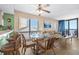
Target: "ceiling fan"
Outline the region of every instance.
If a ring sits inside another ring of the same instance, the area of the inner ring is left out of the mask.
[[[50,11],[46,9],[49,5],[50,4],[38,4],[38,8],[36,9],[40,12],[43,12],[50,13]],[[39,17],[41,14],[42,13],[39,13]]]

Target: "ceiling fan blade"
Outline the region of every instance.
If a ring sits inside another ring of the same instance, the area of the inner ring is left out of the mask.
[[[50,5],[49,4],[45,4],[44,7],[49,7]]]
[[[50,4],[47,4],[47,6],[50,6]]]
[[[48,13],[50,13],[50,11],[42,9],[44,11]]]
[[[41,4],[38,4],[39,9],[41,6]]]
[[[50,6],[48,4],[44,5],[40,4],[38,4],[38,9],[36,10],[41,11],[43,11],[49,13],[51,12],[42,8],[46,7],[44,6]]]
[[[41,10],[42,6],[41,8],[41,4],[38,4],[38,10]]]

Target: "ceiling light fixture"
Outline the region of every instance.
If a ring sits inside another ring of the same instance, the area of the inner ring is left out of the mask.
[[[43,12],[42,10],[41,10],[37,10],[37,13],[40,17]]]
[[[49,13],[51,12],[46,9],[46,8],[50,5],[46,4],[47,5],[43,4],[38,4],[37,13],[39,16],[44,12]]]

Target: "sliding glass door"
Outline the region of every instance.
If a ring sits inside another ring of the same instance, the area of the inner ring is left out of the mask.
[[[78,28],[77,22],[78,24],[77,19],[72,19],[74,20],[70,20],[69,23],[69,34],[77,37],[78,35],[77,36],[78,32],[78,30],[77,26]]]
[[[75,19],[67,20],[65,22],[65,36],[66,36],[69,35],[67,36],[71,35],[77,37],[78,35],[78,19],[76,17]]]

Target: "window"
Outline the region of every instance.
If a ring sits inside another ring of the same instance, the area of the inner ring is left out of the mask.
[[[20,18],[19,23],[20,21],[19,25],[19,29],[20,28],[28,27],[28,23],[27,22],[28,20],[24,18]]]
[[[39,23],[37,19],[30,19],[20,18],[19,22],[19,26],[20,30],[18,31],[20,31],[26,35],[28,35],[26,36],[30,38],[30,36],[32,33],[36,33],[37,32],[39,28],[37,27],[39,27]]]
[[[38,20],[30,20],[31,31],[38,31]]]

